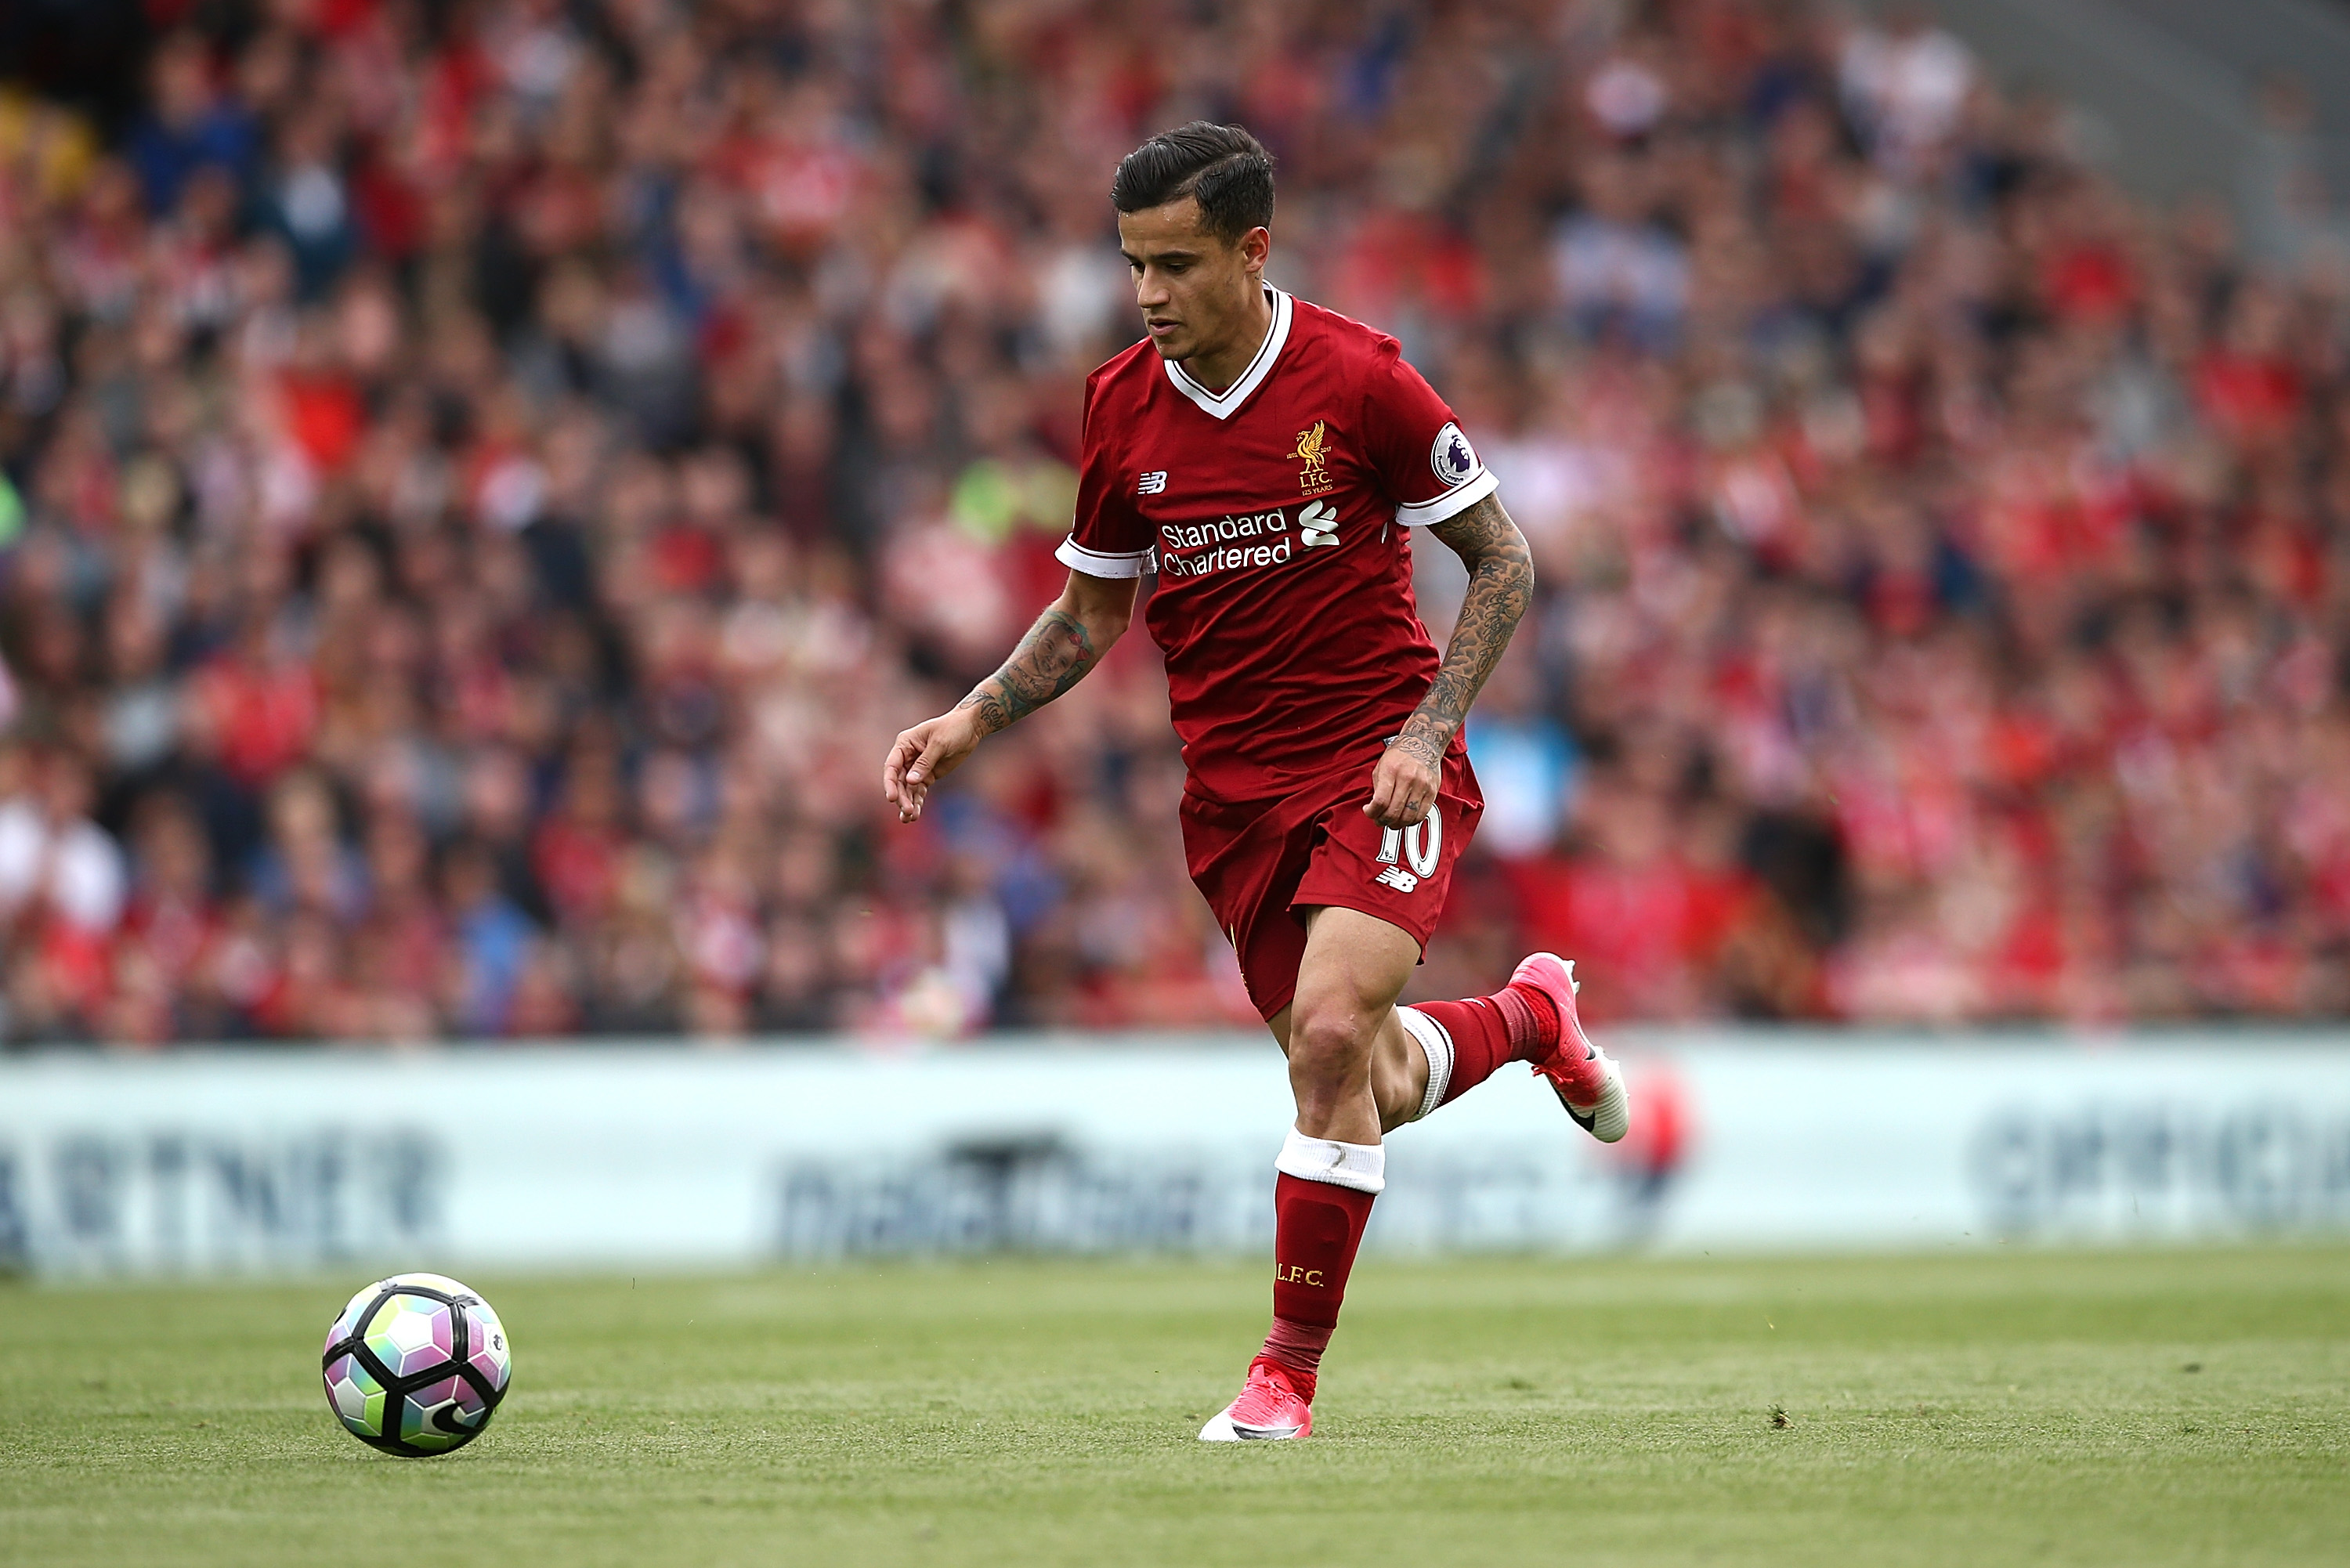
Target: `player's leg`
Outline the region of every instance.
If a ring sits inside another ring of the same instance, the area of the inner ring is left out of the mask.
[[[1427,1093],[1432,1061],[1449,1060],[1449,1046],[1440,1044],[1434,1052],[1423,1045],[1405,1022],[1409,1009],[1392,1007],[1376,1032],[1371,1052],[1370,1082],[1382,1135],[1418,1118],[1428,1106]],[[1284,1056],[1288,1054],[1292,1009],[1285,1007],[1267,1023]]]
[[[1372,1081],[1382,1127],[1389,1130],[1468,1092],[1508,1061],[1523,1060],[1548,1079],[1574,1120],[1606,1142],[1622,1138],[1629,1120],[1621,1075],[1579,1029],[1571,969],[1554,955],[1538,953],[1521,962],[1507,986],[1488,996],[1391,1009],[1374,1047]],[[1420,826],[1400,831],[1380,829],[1357,808],[1334,811],[1318,818],[1323,834],[1295,894],[1295,905],[1340,907],[1383,921],[1425,944],[1447,899],[1452,869],[1474,834],[1482,809],[1464,759],[1448,760],[1446,786]]]
[[[1337,1323],[1349,1274],[1376,1196],[1385,1186],[1381,1114],[1373,1088],[1373,1063],[1383,1035],[1394,1027],[1394,1003],[1420,953],[1413,935],[1355,909],[1324,907],[1305,910],[1306,932],[1293,1001],[1276,1018],[1287,1056],[1297,1115],[1275,1165],[1275,1272],[1272,1327],[1238,1399],[1201,1431],[1203,1440],[1305,1436],[1321,1358]]]
[[[1420,945],[1411,934],[1376,916],[1345,907],[1318,907],[1306,911],[1306,941],[1283,1038],[1301,1135],[1375,1146],[1387,1121],[1376,1092],[1378,1077],[1388,1078],[1390,1096],[1399,1100],[1409,1079],[1409,1038],[1395,1015],[1397,1000],[1420,956]]]
[[[1549,1082],[1573,1120],[1606,1143],[1618,1141],[1628,1127],[1628,1103],[1618,1066],[1585,1035],[1577,1018],[1573,965],[1550,953],[1538,951],[1521,961],[1507,986],[1487,997],[1422,1002],[1397,1010],[1400,1023],[1421,1047],[1428,1064],[1421,1116],[1469,1091],[1510,1060],[1524,1060]]]
[[[1572,1118],[1606,1142],[1618,1141],[1628,1126],[1628,1103],[1617,1065],[1583,1033],[1575,1012],[1573,965],[1545,952],[1523,960],[1509,986],[1488,996],[1394,1007],[1378,1030],[1371,1053],[1371,1088],[1382,1135],[1419,1119],[1476,1086],[1508,1061],[1525,1061],[1549,1081]],[[1267,1022],[1278,1044],[1288,1052],[1291,1012],[1287,1008]]]

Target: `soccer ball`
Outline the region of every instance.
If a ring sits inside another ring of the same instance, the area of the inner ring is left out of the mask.
[[[404,1457],[429,1457],[453,1451],[484,1429],[507,1389],[512,1365],[505,1330],[497,1314],[481,1296],[455,1280],[432,1273],[407,1273],[377,1281],[355,1294],[328,1328],[322,1360],[323,1381],[329,1404],[350,1433],[372,1446]]]

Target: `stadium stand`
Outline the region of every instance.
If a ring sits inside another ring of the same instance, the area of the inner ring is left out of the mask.
[[[1281,159],[1275,280],[1397,334],[1476,434],[1537,555],[1543,597],[1471,725],[1491,812],[1424,974],[1428,995],[1487,990],[1532,945],[1581,956],[1595,1018],[2120,1019],[2340,1016],[2350,999],[2350,260],[2329,207],[2298,192],[2286,243],[2242,248],[2222,203],[2146,206],[2099,172],[2054,105],[1999,91],[1956,37],[1912,16],[1866,23],[1769,0],[1352,6],[487,0],[152,0],[143,94],[97,114],[22,89],[0,97],[0,983],[10,1042],[475,1037],[1250,1023],[1229,955],[1184,877],[1172,825],[1180,774],[1150,652],[1138,636],[1072,696],[987,746],[916,830],[897,828],[877,789],[887,739],[989,670],[1055,584],[1084,374],[1134,337],[1106,199],[1109,169],[1143,134],[1195,115],[1244,120]],[[1429,618],[1441,636],[1451,588],[1424,561]]]

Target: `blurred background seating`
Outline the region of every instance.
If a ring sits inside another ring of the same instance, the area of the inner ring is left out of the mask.
[[[2350,1001],[2350,263],[2293,83],[2271,81],[2240,199],[2134,200],[2060,102],[2002,91],[1965,43],[1917,14],[1875,20],[1782,1],[1163,5],[807,0],[157,0],[17,15],[0,115],[0,994],[11,1043],[1253,1025],[1228,952],[1183,874],[1172,811],[1181,775],[1150,650],[1139,635],[1071,696],[987,746],[912,830],[881,808],[878,761],[897,728],[954,701],[1055,590],[1085,373],[1136,336],[1106,194],[1115,160],[1149,132],[1195,116],[1245,121],[1281,160],[1274,281],[1391,332],[1462,414],[1536,550],[1541,597],[1470,728],[1492,808],[1419,991],[1487,990],[1528,946],[1576,953],[1598,1018],[1919,1021],[2341,1016]],[[1423,615],[1448,631],[1458,566],[1422,549]]]

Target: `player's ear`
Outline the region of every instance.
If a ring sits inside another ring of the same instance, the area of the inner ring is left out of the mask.
[[[1243,257],[1244,269],[1253,274],[1261,273],[1269,260],[1271,239],[1269,229],[1261,225],[1251,229],[1239,238],[1238,245]]]

